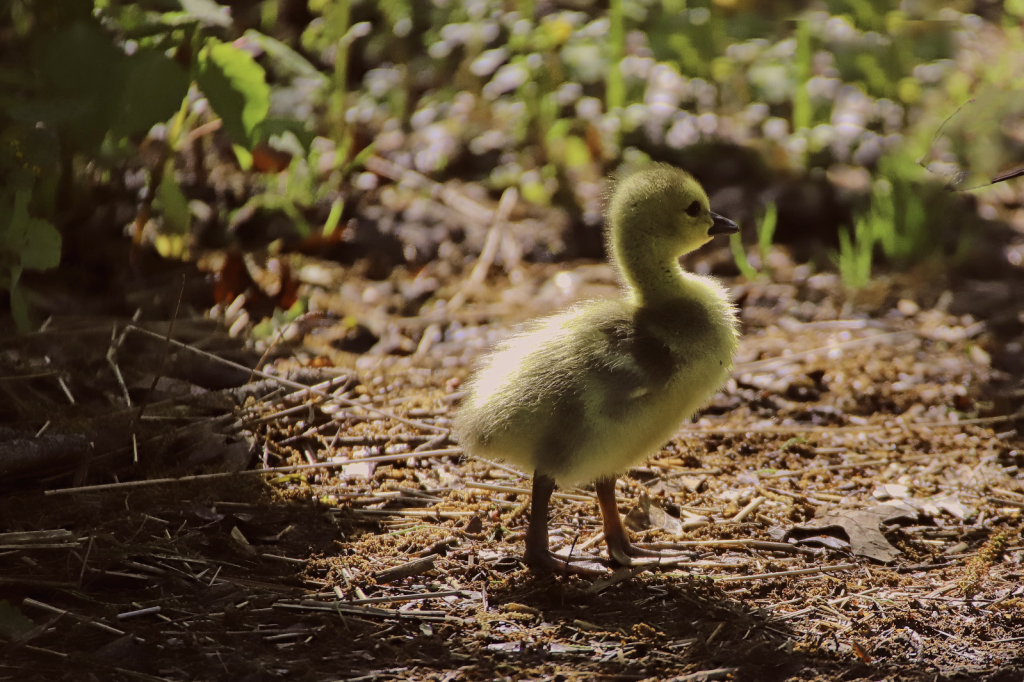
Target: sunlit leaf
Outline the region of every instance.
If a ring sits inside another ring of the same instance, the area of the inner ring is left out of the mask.
[[[179,0],[181,6],[184,11],[204,24],[225,27],[232,25],[232,19],[228,8],[220,6],[213,0]]]
[[[226,43],[221,43],[208,46],[201,60],[201,71],[198,84],[214,110],[222,119],[224,129],[236,144],[251,148],[255,141],[254,130],[265,118],[269,110],[270,90],[265,78],[265,72],[249,53]]]
[[[322,233],[325,237],[332,235],[338,226],[344,207],[344,200],[340,197],[333,201],[328,217],[323,228]]]
[[[328,78],[303,56],[284,43],[250,28],[245,33],[241,39],[259,46],[268,56],[272,61],[274,66],[273,70],[275,74],[291,78],[297,77],[315,80],[326,86],[329,82]]]
[[[253,155],[250,151],[241,145],[236,144],[232,146],[241,170],[246,171],[252,168],[254,160]]]

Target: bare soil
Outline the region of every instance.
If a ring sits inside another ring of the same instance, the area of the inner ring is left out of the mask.
[[[92,444],[42,470],[9,472],[0,517],[0,533],[0,680],[700,680],[1020,680],[1024,674],[1024,571],[1021,394],[1012,372],[997,367],[1006,342],[997,326],[955,310],[962,288],[947,296],[920,286],[911,306],[908,282],[888,280],[852,299],[831,279],[781,268],[776,280],[736,286],[746,328],[733,379],[709,407],[653,459],[622,477],[620,506],[639,541],[686,552],[680,564],[610,571],[606,580],[531,575],[520,562],[531,480],[504,466],[463,458],[446,430],[474,357],[518,320],[615,289],[607,265],[524,265],[474,292],[460,310],[405,317],[381,309],[418,294],[407,286],[432,274],[421,272],[369,296],[366,282],[323,284],[309,294],[331,317],[286,334],[269,355],[268,373],[318,387],[310,391],[257,376],[249,391],[216,388],[233,369],[211,359],[198,367],[174,346],[162,361],[165,326],[109,345],[112,324],[64,318],[28,342],[6,342],[5,375],[25,378],[1,383],[4,404],[35,430],[49,416],[54,432],[78,434]],[[601,558],[600,518],[591,488],[553,499],[552,544],[563,551]],[[263,349],[245,353],[214,323],[181,323],[174,336],[252,366]],[[122,390],[105,355],[112,346],[134,409],[114,411]],[[29,377],[45,355],[78,401],[71,407],[53,375]],[[333,266],[311,260],[295,267],[319,267],[318,282],[330,281]],[[153,486],[130,482],[184,475],[206,476]],[[373,348],[351,350],[361,334],[370,334]],[[439,274],[442,299],[458,288]],[[84,483],[109,488],[66,491]],[[253,475],[261,467],[293,469]],[[146,402],[153,376],[163,376]]]

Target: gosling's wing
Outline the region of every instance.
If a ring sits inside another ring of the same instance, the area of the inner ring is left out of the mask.
[[[638,314],[634,311],[619,311],[618,315],[610,315],[597,326],[591,339],[590,360],[585,376],[588,413],[594,418],[616,420],[626,418],[635,410],[640,409],[661,394],[677,373],[685,359],[677,355],[663,336],[649,326],[638,323]]]
[[[687,364],[690,351],[686,344],[678,349],[679,331],[653,323],[651,314],[614,300],[596,303],[539,321],[502,343],[479,370],[472,383],[475,404],[486,407],[491,420],[529,414],[532,422],[537,423],[537,413],[563,419],[573,415],[591,420],[597,418],[621,418],[663,390]],[[701,334],[700,329],[693,329],[686,340]]]
[[[737,342],[736,323],[731,304],[713,288],[708,287],[699,295],[670,301],[655,308],[634,309],[623,306],[592,326],[601,333],[593,342],[595,346],[590,374],[597,384],[593,393],[602,396],[602,404],[598,406],[601,415],[613,418],[626,417],[634,409],[649,409],[652,401],[662,400],[677,406],[688,417],[724,382],[730,369]]]

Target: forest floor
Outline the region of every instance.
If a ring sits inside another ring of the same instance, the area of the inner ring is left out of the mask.
[[[522,265],[515,275],[492,281],[455,312],[386,320],[373,352],[346,352],[364,331],[350,322],[312,326],[276,351],[265,376],[243,388],[205,390],[182,369],[187,350],[163,360],[165,327],[65,316],[26,340],[5,341],[4,375],[22,380],[0,382],[6,407],[42,412],[68,431],[76,423],[88,442],[71,462],[15,480],[0,501],[0,631],[5,639],[0,680],[715,680],[1020,680],[1024,670],[1024,541],[1021,536],[1024,489],[1017,377],[992,365],[1003,343],[998,328],[956,308],[978,297],[962,288],[912,302],[893,278],[849,301],[833,277],[790,268],[771,281],[735,285],[745,330],[732,379],[714,402],[655,456],[620,479],[620,508],[637,541],[679,549],[683,556],[671,565],[612,570],[602,580],[532,575],[521,562],[531,480],[509,468],[463,457],[446,430],[474,356],[518,321],[583,298],[614,293],[614,279],[607,265]],[[552,547],[575,555],[601,556],[600,517],[592,488],[560,491],[552,507]],[[174,337],[207,351],[232,345],[221,326],[181,321]],[[319,308],[330,311],[340,286],[329,284],[330,264],[308,262],[320,270]],[[109,412],[124,389],[146,413]],[[195,474],[197,478],[154,484],[152,478]],[[400,285],[383,295],[416,295]]]

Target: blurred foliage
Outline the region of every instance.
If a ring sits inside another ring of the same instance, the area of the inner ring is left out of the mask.
[[[358,191],[349,179],[371,152],[441,180],[454,176],[482,182],[496,192],[515,185],[528,203],[564,205],[587,226],[600,223],[603,178],[617,167],[649,157],[672,161],[701,145],[726,143],[757,149],[767,168],[780,176],[817,177],[836,167],[865,167],[871,178],[849,202],[870,204],[852,228],[841,233],[836,260],[850,283],[869,278],[874,251],[898,267],[942,252],[942,240],[929,238],[942,182],[972,172],[996,178],[1024,151],[1017,99],[1023,84],[1022,2],[1008,1],[994,22],[974,15],[967,1],[826,0],[807,9],[805,3],[710,0],[578,0],[570,4],[512,0],[237,0],[228,7],[210,0],[0,0],[0,81],[0,230],[0,287],[14,288],[22,268],[48,266],[54,258],[35,259],[40,249],[60,250],[54,227],[91,186],[140,158],[144,143],[156,141],[161,154],[144,162],[148,180],[138,202],[154,204],[162,254],[186,255],[194,216],[178,156],[189,149],[201,155],[204,135],[227,143],[248,180],[238,203],[220,209],[222,225],[258,210],[284,214],[297,234],[336,232],[347,198]],[[978,107],[967,106],[929,143],[943,121],[979,91]],[[978,58],[993,41],[1006,49],[990,63]],[[149,214],[141,211],[134,237],[141,239]],[[919,156],[932,174],[913,166]],[[188,181],[201,184],[203,168]],[[24,230],[42,235],[26,242]],[[763,272],[766,246],[758,247]]]
[[[775,203],[769,203],[764,215],[757,225],[758,268],[751,264],[742,243],[741,233],[730,234],[730,245],[735,262],[742,275],[751,281],[762,275],[771,276],[771,269],[768,261],[777,223],[778,213]]]
[[[213,110],[231,141],[242,150],[251,149],[275,127],[267,117],[270,91],[263,69],[248,52],[219,40],[217,34],[232,23],[223,9],[211,0],[132,3],[98,0],[94,3],[56,0],[10,0],[0,5],[0,31],[8,48],[0,53],[0,73],[6,86],[0,99],[0,286],[11,291],[12,307],[20,330],[28,329],[28,314],[17,285],[22,269],[48,269],[59,263],[61,238],[52,221],[81,197],[87,180],[74,174],[75,166],[90,166],[94,177],[139,153],[139,145],[157,125],[162,125],[165,150],[153,169],[149,195],[157,197],[171,232],[188,232],[191,216],[169,155],[181,146],[198,117],[190,107],[190,84],[194,84]]]
[[[839,270],[842,283],[849,289],[858,289],[867,285],[870,280],[872,269],[874,247],[876,240],[872,225],[862,216],[856,222],[852,238],[847,227],[841,227],[839,231],[839,250],[833,253],[833,258]]]
[[[879,250],[889,263],[897,267],[905,267],[923,259],[948,255],[950,239],[957,235],[961,243],[954,244],[954,253],[962,252],[971,235],[965,232],[955,235],[950,234],[949,218],[954,198],[931,178],[906,152],[902,150],[879,160],[878,177],[872,184],[869,207],[856,218],[853,236],[845,227],[840,230],[840,249],[832,255],[845,285],[850,288],[861,288],[869,282],[875,253]]]

